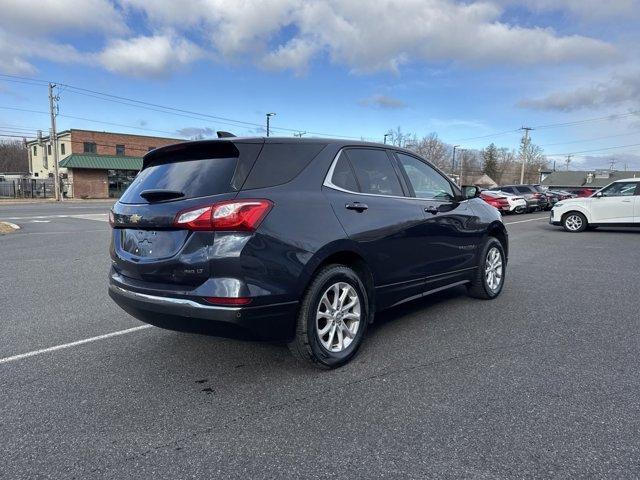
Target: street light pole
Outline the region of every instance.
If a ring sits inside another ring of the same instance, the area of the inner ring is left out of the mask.
[[[451,169],[452,175],[455,171],[455,167],[456,149],[461,145],[454,145],[453,148],[452,164]]]
[[[393,135],[390,133],[386,133],[385,135],[384,133],[383,143],[386,144],[387,144],[387,137],[391,137]]]
[[[266,136],[269,137],[270,135],[270,117],[274,116],[277,114],[272,112],[266,114]]]

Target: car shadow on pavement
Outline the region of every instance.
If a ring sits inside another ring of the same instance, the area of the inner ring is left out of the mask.
[[[300,363],[292,356],[284,343],[237,340],[204,335],[174,332],[153,327],[153,337],[146,341],[144,351],[136,350],[137,362],[143,361],[148,363],[153,370],[159,369],[180,376],[183,370],[208,372],[212,375],[224,376],[241,373],[245,381],[253,377],[263,377],[268,370],[277,372],[290,371],[308,372],[317,370]],[[412,335],[412,330],[420,330],[426,322],[437,322],[439,317],[429,315],[431,310],[439,305],[461,297],[466,297],[464,287],[459,287],[431,295],[376,314],[375,322],[369,326],[362,349],[355,362],[344,368],[354,368],[364,353],[368,359],[378,357],[377,349],[382,348],[379,337],[389,335],[388,329],[402,328],[403,335]],[[143,355],[146,359],[141,359],[138,355]]]

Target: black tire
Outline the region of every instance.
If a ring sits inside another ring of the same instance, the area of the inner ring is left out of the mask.
[[[345,265],[329,265],[318,272],[311,282],[303,298],[297,319],[295,337],[288,345],[290,350],[295,357],[316,367],[326,369],[336,368],[344,365],[350,361],[357,352],[362,342],[369,320],[370,309],[368,295],[363,282],[355,271]],[[337,282],[343,282],[353,287],[360,303],[360,319],[356,333],[350,344],[344,350],[337,352],[330,351],[322,344],[316,326],[316,316],[322,297],[329,288]]]
[[[504,248],[498,239],[494,237],[488,237],[480,252],[478,268],[474,271],[472,280],[467,286],[467,291],[468,295],[474,298],[489,300],[495,298],[500,295],[504,285],[506,274],[506,264]],[[501,280],[497,289],[492,289],[489,285],[485,273],[488,260],[488,254],[494,248],[498,250],[502,264],[502,272]]]
[[[565,231],[572,233],[578,233],[582,232],[588,228],[588,222],[585,216],[579,212],[573,211],[565,214],[562,218],[562,225]]]
[[[527,212],[527,208],[525,207],[516,207],[516,210],[515,208],[514,213],[518,215],[523,214]]]

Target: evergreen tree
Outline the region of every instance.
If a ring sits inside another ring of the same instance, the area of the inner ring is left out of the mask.
[[[494,143],[492,143],[482,151],[483,163],[483,173],[495,180],[498,175],[498,150]]]

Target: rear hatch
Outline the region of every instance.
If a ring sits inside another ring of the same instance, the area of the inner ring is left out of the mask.
[[[112,222],[113,226],[111,253],[115,269],[124,276],[148,282],[197,286],[210,277],[210,254],[216,238],[214,231],[194,231],[174,226],[175,218],[183,211],[212,205],[218,202],[235,198],[260,152],[263,142],[259,140],[237,142],[221,140],[180,144],[162,148],[149,153],[143,160],[143,169],[113,208]]]

